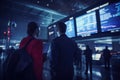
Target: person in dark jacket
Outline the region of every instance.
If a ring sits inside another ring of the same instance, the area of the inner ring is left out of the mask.
[[[110,54],[110,49],[109,51],[108,47],[107,45],[103,51],[103,55],[105,68],[110,68],[110,59],[111,55]]]
[[[76,55],[77,51],[78,48],[76,43],[72,40],[66,36],[65,31],[66,33],[66,27],[67,29],[66,25],[62,22],[59,22],[57,25],[58,33],[59,31],[60,36],[54,39],[51,44],[51,62],[50,60],[51,66],[50,65],[51,69],[51,74],[52,80],[73,80],[74,73],[73,64],[74,56]]]
[[[92,75],[92,51],[89,47],[89,45],[86,45],[86,50],[84,51],[86,63],[86,69],[85,74],[88,74],[88,68],[90,68],[90,72]]]
[[[27,33],[29,35],[22,39],[22,41],[20,43],[20,48],[24,47],[27,42],[32,38],[34,38],[30,43],[27,48],[27,50],[30,56],[31,54],[33,61],[33,63],[34,72],[36,79],[37,80],[42,80],[42,76],[43,64],[43,53],[42,55],[43,51],[43,42],[39,39],[37,39],[37,38],[39,34],[39,28],[37,24],[38,23],[32,22],[30,22],[29,24],[28,22]],[[32,76],[31,74],[30,76]]]

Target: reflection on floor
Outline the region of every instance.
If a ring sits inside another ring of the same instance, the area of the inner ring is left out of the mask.
[[[85,74],[83,73],[85,72],[75,74],[74,80],[113,80],[111,76],[111,71],[110,70],[106,70],[102,67],[100,67],[94,66],[93,68],[92,75],[90,75],[89,71],[87,75]],[[50,80],[49,71],[45,70],[44,71],[44,80]]]
[[[111,65],[110,69],[105,69],[103,65],[99,64],[95,64],[97,63],[93,64],[92,72],[92,76],[89,71],[87,75],[85,73],[85,64],[83,61],[81,68],[76,68],[76,66],[74,66],[75,71],[73,72],[75,73],[74,80],[120,80],[120,67],[116,68],[112,68],[112,67]],[[44,64],[43,76],[43,80],[50,80],[50,76],[51,78],[50,74],[49,61],[46,61]],[[2,56],[4,56],[3,54],[0,58],[0,80],[2,80],[3,74],[3,66],[2,65],[4,61],[4,57]]]
[[[85,71],[85,66],[83,65],[82,69],[80,69],[76,70],[76,67],[74,67],[75,69],[75,73],[74,80],[120,80],[120,72],[115,72],[112,68],[108,69],[105,69],[104,65],[93,65],[92,72],[92,73],[91,75],[89,71],[87,75],[86,75],[84,71]],[[44,65],[44,72],[43,77],[44,75],[44,80],[50,80],[50,75],[48,62],[47,61]]]

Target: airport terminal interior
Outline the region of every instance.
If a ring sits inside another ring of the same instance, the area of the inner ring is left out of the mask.
[[[20,42],[27,34],[26,35],[27,26],[28,22],[33,21],[37,22],[40,27],[40,35],[37,37],[43,41],[43,54],[47,55],[46,56],[46,59],[43,65],[43,80],[51,80],[50,68],[51,48],[51,44],[52,40],[58,37],[56,25],[59,21],[63,22],[67,25],[66,35],[77,43],[78,48],[82,50],[81,54],[80,55],[80,61],[78,65],[74,64],[73,63],[74,71],[74,80],[120,80],[120,1],[118,0],[1,0],[0,3],[0,50],[3,50],[0,54],[0,80],[4,80],[4,72],[5,70],[3,65],[8,57],[9,52],[10,54],[10,49],[12,49],[16,50],[19,48]],[[86,49],[85,45],[89,45],[93,52],[92,53],[92,75],[88,69],[88,74],[85,73],[86,65],[84,50]],[[106,45],[110,51],[110,68],[105,68],[103,56],[103,51],[105,48]]]

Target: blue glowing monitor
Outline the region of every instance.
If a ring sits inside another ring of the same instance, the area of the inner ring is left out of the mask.
[[[75,37],[75,28],[74,23],[74,19],[70,19],[64,23],[67,25],[66,35],[71,38],[74,37]]]
[[[97,24],[96,17],[96,13],[94,12],[90,12],[92,13],[88,13],[84,15],[76,17],[76,26],[77,32],[77,36],[83,36],[81,37],[91,36],[91,34],[94,34],[98,32],[97,29]]]
[[[120,31],[120,2],[119,2],[117,3],[112,4],[100,9],[99,11],[100,15],[101,31],[103,32],[111,31],[115,32],[113,31],[117,32],[115,31]]]
[[[57,37],[56,30],[56,25],[52,25],[48,27],[48,34],[49,40],[51,40]]]

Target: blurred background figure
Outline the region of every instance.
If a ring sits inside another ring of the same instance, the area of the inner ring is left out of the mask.
[[[110,49],[109,51],[108,46],[105,46],[105,49],[103,51],[103,56],[105,68],[110,68],[110,56],[111,58]]]
[[[2,54],[3,50],[0,46],[0,56]]]
[[[90,68],[90,72],[92,75],[92,51],[89,47],[89,45],[86,45],[86,50],[84,51],[86,63],[86,67],[85,74],[88,74],[88,68]]]
[[[74,64],[75,64],[77,73],[81,73],[82,65],[82,50],[79,48],[78,47],[77,54],[75,57]]]

